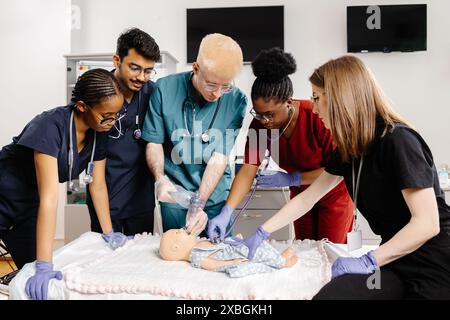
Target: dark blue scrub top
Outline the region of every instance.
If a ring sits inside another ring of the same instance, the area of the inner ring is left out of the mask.
[[[34,158],[34,150],[38,151],[51,156],[57,158],[59,183],[67,182],[69,178],[68,154],[69,150],[69,136],[70,118],[73,107],[73,103],[69,105],[52,109],[37,116],[27,124],[19,136],[13,138],[13,142],[0,150],[0,225],[6,225],[10,226],[23,220],[30,216],[36,215],[39,204]],[[94,136],[94,131],[90,129],[87,133],[87,141],[85,147],[78,154],[76,139],[75,120],[72,127],[73,137],[74,162],[72,174],[72,179],[77,179],[79,174],[86,168],[91,156]],[[94,161],[103,160],[106,156],[106,133],[97,133],[97,140]]]
[[[149,102],[149,98],[155,86],[154,82],[148,81],[142,88],[139,93],[135,93],[130,103],[125,102],[120,112],[121,115],[125,114],[120,121],[122,133],[119,138],[119,120],[108,134],[107,145],[107,155],[106,178],[109,193],[110,209],[112,219],[123,219],[144,213],[149,212],[153,213],[154,207],[154,178],[150,171],[146,162],[145,153],[147,142],[142,139],[134,139],[133,132],[137,129],[136,122],[136,116],[139,110],[139,128],[142,129]],[[92,214],[95,211],[91,199],[88,194],[87,203]]]

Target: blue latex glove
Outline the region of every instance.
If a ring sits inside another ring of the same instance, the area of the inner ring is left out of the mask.
[[[378,264],[372,250],[366,254],[358,258],[348,257],[340,257],[333,263],[332,268],[332,279],[347,274],[371,274],[378,268]]]
[[[34,275],[27,280],[25,288],[26,293],[31,299],[36,300],[47,300],[48,296],[48,290],[49,280],[54,279],[61,280],[63,277],[61,271],[53,271],[53,264],[48,262],[40,261],[36,261],[35,264],[36,271]]]
[[[113,250],[117,249],[119,247],[123,246],[126,242],[126,241],[134,238],[134,236],[126,236],[123,234],[119,232],[114,232],[113,230],[106,234],[102,234],[102,237],[105,242],[108,243]],[[117,240],[120,236],[124,239],[121,241]]]
[[[242,239],[235,237],[231,238],[231,240],[226,240],[225,243],[232,245],[239,245],[243,244],[249,248],[248,259],[252,260],[255,254],[257,249],[262,242],[270,236],[270,233],[267,232],[260,226],[254,235],[246,239]]]
[[[213,242],[217,242],[217,240],[223,241],[227,230],[226,229],[229,223],[234,210],[234,209],[227,205],[222,207],[220,214],[215,217],[209,221],[208,228],[208,235],[209,239]]]
[[[290,174],[286,173],[280,172],[270,175],[261,175],[257,176],[257,185],[261,187],[269,188],[282,187],[290,187],[294,186],[299,188],[301,184],[301,175],[298,171]]]

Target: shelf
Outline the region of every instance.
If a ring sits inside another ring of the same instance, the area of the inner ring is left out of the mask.
[[[105,53],[95,53],[85,54],[77,53],[64,55],[66,62],[66,68],[67,72],[66,77],[66,91],[67,101],[71,101],[73,88],[75,88],[75,84],[80,74],[92,67],[110,70],[114,67],[113,65],[112,58],[115,53],[111,52],[107,52]],[[177,71],[177,66],[178,60],[173,55],[166,51],[161,51],[161,60],[156,63],[155,68],[160,75],[160,76],[164,76],[178,72]],[[80,181],[74,177],[73,181],[76,187],[78,187],[79,191],[70,191],[67,183],[67,198],[66,205],[71,206],[71,205],[76,206],[84,205],[86,202],[86,188],[84,184],[80,185]],[[81,66],[88,67],[81,70],[79,70]],[[81,179],[83,177],[77,177]]]

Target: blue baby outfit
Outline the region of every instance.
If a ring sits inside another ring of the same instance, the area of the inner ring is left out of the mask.
[[[250,275],[271,272],[277,269],[281,269],[287,260],[273,247],[268,243],[265,240],[258,248],[252,261],[245,262],[240,264],[223,266],[216,269],[213,271],[222,272],[226,272],[232,278],[242,277]],[[248,252],[248,248],[244,245],[237,245],[237,246],[226,244],[222,242],[222,243],[206,248],[200,248],[194,247],[190,256],[190,260],[193,267],[200,268],[203,260],[215,253],[212,259],[217,260],[221,260],[246,259]]]

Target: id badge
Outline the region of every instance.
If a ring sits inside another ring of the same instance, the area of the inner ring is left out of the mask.
[[[361,230],[357,230],[359,231],[354,231],[347,233],[347,242],[348,250],[349,252],[362,248],[362,234]]]

